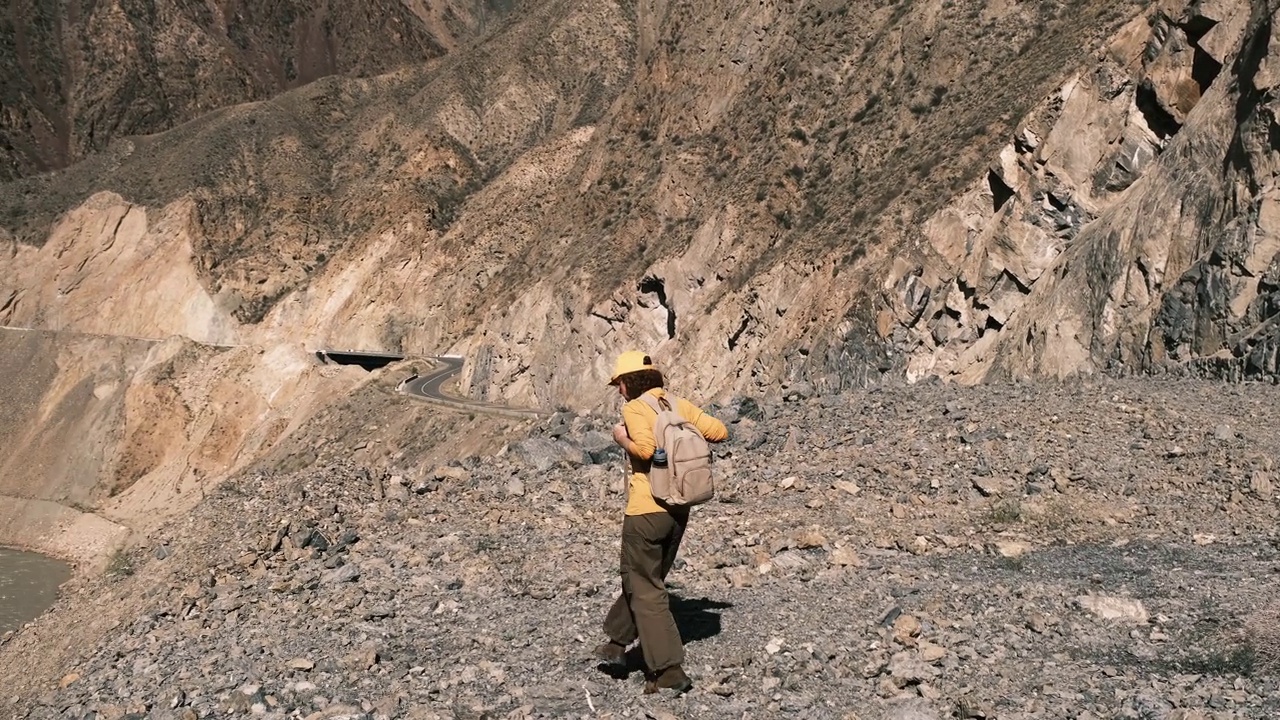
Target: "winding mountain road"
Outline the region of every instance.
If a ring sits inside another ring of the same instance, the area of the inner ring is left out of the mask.
[[[421,376],[412,376],[400,385],[400,391],[411,396],[459,408],[497,414],[508,414],[524,417],[536,417],[550,414],[542,410],[518,408],[475,401],[456,397],[446,394],[443,389],[444,384],[462,370],[463,358],[452,356],[438,356],[430,359],[439,365],[436,369]]]
[[[458,398],[447,396],[443,393],[443,384],[453,376],[460,372],[463,365],[463,359],[454,357],[435,357],[431,359],[440,365],[434,371],[422,376],[415,376],[404,382],[401,390],[407,394],[433,400],[443,400],[453,402],[469,402]]]

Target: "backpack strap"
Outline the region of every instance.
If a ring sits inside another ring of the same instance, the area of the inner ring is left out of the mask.
[[[655,448],[664,448],[664,430],[667,426],[663,421],[663,411],[672,412],[672,407],[669,401],[665,398],[658,398],[646,393],[639,398],[656,413],[654,430]]]
[[[673,407],[669,401],[665,398],[659,399],[645,392],[640,398],[643,402],[655,411],[655,413],[661,413],[663,410],[672,411]]]

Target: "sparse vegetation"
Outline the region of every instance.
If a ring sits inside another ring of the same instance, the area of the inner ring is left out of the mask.
[[[1253,648],[1245,644],[1212,649],[1189,668],[1202,673],[1224,677],[1242,676],[1247,677],[1255,672],[1257,656]]]
[[[1020,522],[1023,518],[1023,509],[1021,501],[1015,498],[1008,498],[997,501],[990,506],[988,512],[988,519],[990,523],[998,525],[1006,525]]]
[[[129,551],[122,546],[113,551],[108,560],[105,572],[106,576],[112,579],[118,580],[133,575],[135,570],[133,559]]]
[[[1273,603],[1257,611],[1244,622],[1244,632],[1245,648],[1250,654],[1249,660],[1258,670],[1272,674],[1280,674],[1280,602]]]

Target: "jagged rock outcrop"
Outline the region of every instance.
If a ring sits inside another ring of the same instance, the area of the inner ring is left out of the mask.
[[[970,382],[989,377],[1060,377],[1083,372],[1191,372],[1229,378],[1274,378],[1276,371],[1274,263],[1280,246],[1273,241],[1272,192],[1263,177],[1275,162],[1269,135],[1274,100],[1265,71],[1273,13],[1264,3],[1224,3],[1164,4],[1151,17],[1134,20],[1100,55],[1097,65],[1073,78],[1023,122],[982,181],[925,223],[923,233],[935,254],[922,260],[901,258],[883,286],[895,344],[910,354],[909,379],[935,374]]]

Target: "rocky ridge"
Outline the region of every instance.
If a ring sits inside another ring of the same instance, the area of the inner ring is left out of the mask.
[[[779,400],[741,398],[714,410],[730,423],[732,438],[716,460],[723,486],[717,501],[698,510],[670,583],[697,687],[684,698],[642,695],[639,680],[606,677],[588,660],[602,614],[615,591],[621,467],[604,434],[611,418],[567,413],[555,416],[494,455],[470,455],[411,473],[394,463],[363,466],[344,459],[286,474],[253,471],[223,485],[189,517],[162,529],[115,563],[112,576],[78,579],[55,609],[0,646],[0,715],[43,717],[741,717],[744,713],[813,718],[1264,718],[1276,713],[1280,689],[1240,628],[1272,595],[1270,578],[1280,566],[1274,460],[1279,449],[1275,388],[1179,382],[1098,381],[1057,386],[997,385],[972,390],[931,384],[829,396],[797,383]]]

